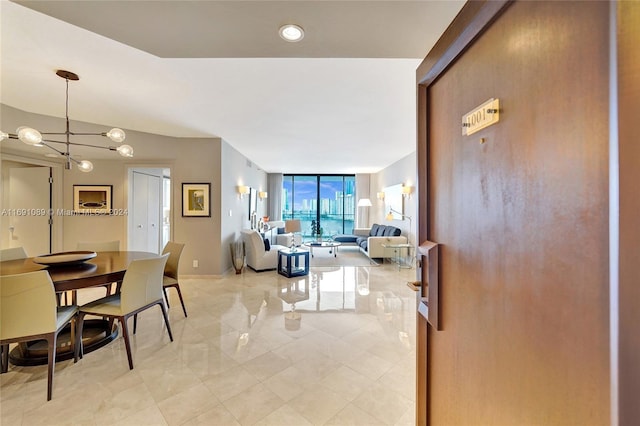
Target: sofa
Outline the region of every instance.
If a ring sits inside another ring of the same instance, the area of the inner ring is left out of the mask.
[[[249,267],[257,272],[272,270],[277,269],[278,255],[278,250],[285,248],[285,246],[268,244],[268,251],[266,245],[265,240],[257,230],[246,229],[242,231],[242,238],[245,244],[246,262]]]
[[[390,225],[373,224],[372,228],[358,228],[354,229],[354,234],[344,235],[336,235],[333,239],[344,245],[357,245],[362,252],[372,259],[379,259],[391,256],[391,252],[382,245],[388,244],[407,244],[407,238],[401,235],[401,229]]]

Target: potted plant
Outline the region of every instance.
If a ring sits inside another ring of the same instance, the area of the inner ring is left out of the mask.
[[[316,238],[317,241],[321,241],[323,232],[322,226],[321,228],[319,221],[312,220],[311,223],[311,234],[312,238]]]

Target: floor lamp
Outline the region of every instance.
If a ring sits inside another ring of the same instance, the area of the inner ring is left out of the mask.
[[[413,229],[412,228],[412,217],[404,214],[392,208],[390,208],[389,212],[386,216],[386,220],[390,221],[394,219],[393,214],[394,213],[401,216],[402,220],[406,219],[405,218],[409,219],[409,233],[408,231],[409,236],[410,237],[412,233]],[[409,237],[408,241],[410,245],[411,242]]]
[[[368,227],[369,217],[368,219],[369,208],[372,204],[369,198],[364,198],[359,200],[357,204],[358,208],[363,208],[359,212],[358,222],[356,228]]]

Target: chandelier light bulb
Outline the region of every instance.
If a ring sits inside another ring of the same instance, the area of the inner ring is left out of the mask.
[[[116,149],[119,154],[124,157],[133,157],[133,149],[130,145],[124,144],[123,144]]]
[[[126,136],[125,132],[121,129],[117,128],[113,128],[108,132],[106,134],[107,137],[113,141],[119,143],[123,142],[125,140]]]
[[[42,140],[42,136],[40,132],[34,129],[24,126],[20,126],[17,130],[18,139],[24,143],[29,145],[36,146],[42,146],[41,144]]]
[[[4,140],[9,138],[9,137],[8,133],[0,131],[0,141]]]
[[[78,163],[78,169],[83,172],[91,172],[93,169],[93,165],[90,161],[86,160],[83,160]]]

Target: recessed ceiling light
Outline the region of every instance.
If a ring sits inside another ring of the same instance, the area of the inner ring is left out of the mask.
[[[304,37],[304,30],[300,26],[293,24],[288,24],[280,27],[279,32],[280,37],[289,42],[296,42],[302,40]]]

